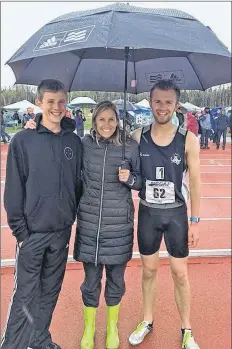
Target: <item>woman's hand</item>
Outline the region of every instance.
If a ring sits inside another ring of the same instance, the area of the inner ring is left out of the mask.
[[[122,182],[127,182],[129,178],[130,174],[130,170],[126,169],[121,169],[121,167],[119,167],[119,180]]]
[[[31,119],[27,121],[24,127],[26,129],[36,129],[36,122],[32,119]]]

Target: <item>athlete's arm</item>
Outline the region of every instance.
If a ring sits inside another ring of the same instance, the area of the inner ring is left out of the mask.
[[[190,191],[191,209],[191,216],[194,217],[199,217],[200,209],[201,186],[200,173],[200,156],[199,158],[200,151],[199,142],[197,137],[190,131],[189,131],[186,138],[186,147],[185,145],[186,156],[189,173],[189,187]]]

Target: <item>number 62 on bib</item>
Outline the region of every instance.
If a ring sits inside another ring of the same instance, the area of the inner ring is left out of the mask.
[[[165,181],[154,181],[146,180],[146,201],[149,203],[159,204],[174,203],[175,201],[175,193],[174,184],[173,182]]]

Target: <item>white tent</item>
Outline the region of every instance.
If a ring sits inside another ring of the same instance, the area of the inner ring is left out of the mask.
[[[136,103],[136,106],[141,107],[150,108],[149,101],[146,99],[141,100],[140,102]]]
[[[23,100],[18,102],[2,107],[5,109],[3,110],[12,111],[18,111],[20,113],[25,113],[27,112],[27,108],[32,108],[34,113],[38,113],[42,112],[41,109],[32,103],[26,100]]]
[[[187,110],[191,112],[192,111],[201,111],[201,108],[195,105],[188,102],[184,103],[180,103],[180,105],[187,109]]]
[[[88,97],[78,97],[74,99],[68,104],[73,105],[94,105],[97,103],[94,100]]]

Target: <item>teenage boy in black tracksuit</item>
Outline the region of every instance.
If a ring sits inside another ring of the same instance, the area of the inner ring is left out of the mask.
[[[14,290],[4,335],[2,339],[2,349],[61,349],[57,344],[53,343],[49,329],[53,313],[62,285],[66,265],[71,229],[76,217],[76,213],[81,191],[81,142],[79,137],[73,133],[75,126],[75,121],[64,119],[66,100],[66,94],[63,84],[55,80],[43,80],[38,88],[38,97],[37,104],[43,111],[43,115],[37,115],[37,130],[22,130],[14,136],[9,147],[7,162],[4,201],[9,226],[17,240]]]

